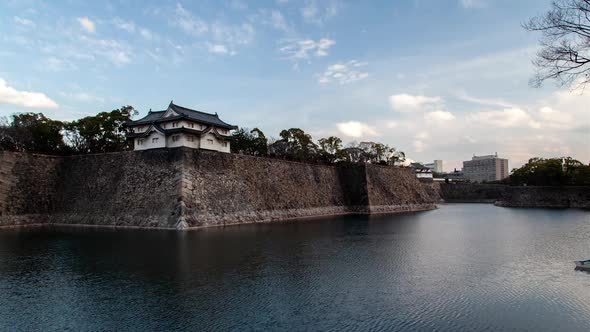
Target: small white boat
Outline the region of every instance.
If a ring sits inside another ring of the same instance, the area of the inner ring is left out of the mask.
[[[590,260],[587,260],[583,261],[575,261],[576,266],[576,270],[587,271],[589,271],[590,273]]]

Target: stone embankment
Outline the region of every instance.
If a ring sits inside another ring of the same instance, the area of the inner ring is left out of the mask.
[[[581,208],[590,209],[590,187],[586,186],[565,186],[561,187],[529,186],[514,186],[491,184],[462,184],[444,183],[440,185],[441,197],[448,202],[474,202],[493,203],[498,206],[509,207],[554,208]]]
[[[6,152],[0,153],[0,226],[52,224],[118,226],[179,229],[242,223],[265,222],[297,218],[356,213],[385,213],[426,210],[435,208],[435,203],[440,199],[437,188],[421,184],[408,170],[373,165],[340,167],[292,162],[281,160],[182,148],[176,148],[80,156],[58,157]]]
[[[554,208],[577,208],[590,209],[590,187],[586,186],[570,186],[566,187],[509,187],[498,200],[497,199],[494,205],[508,207],[531,207],[535,208],[539,207]]]

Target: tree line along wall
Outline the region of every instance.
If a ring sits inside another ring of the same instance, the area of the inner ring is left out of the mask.
[[[301,163],[282,160],[183,148],[175,148],[79,156],[53,157],[5,152],[0,155],[0,225],[39,224],[61,224],[177,228],[196,227],[270,221],[337,214],[414,211],[434,208],[437,197],[408,171],[396,168],[370,165],[333,166]]]

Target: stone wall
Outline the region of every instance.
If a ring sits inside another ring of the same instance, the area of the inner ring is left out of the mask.
[[[590,187],[579,186],[547,187],[526,186],[528,187],[492,184],[442,183],[440,186],[440,192],[443,199],[448,202],[479,202],[494,203],[499,206],[512,207],[555,208],[590,208]]]
[[[447,202],[492,203],[499,199],[505,192],[508,186],[504,185],[492,184],[466,183],[440,183],[440,193],[442,198]]]
[[[402,169],[384,166],[368,164],[366,168],[367,189],[369,200],[369,211],[373,213],[396,212],[426,210],[435,208],[435,204],[438,200],[430,189],[431,185],[421,183],[409,169]]]
[[[154,150],[74,156],[65,157],[57,183],[54,208],[51,212],[50,221],[56,224],[83,224],[94,225],[151,227],[168,228],[175,227],[177,216],[174,215],[179,195],[179,184],[183,153],[178,149],[156,149]]]
[[[48,222],[48,216],[54,207],[57,179],[62,161],[60,157],[30,154],[6,152],[0,151],[0,226],[7,225],[20,225],[43,224]]]
[[[347,213],[349,199],[344,192],[337,169],[329,166],[315,165],[241,155],[219,153],[197,150],[185,150],[182,198],[186,209],[185,220],[189,227],[229,224],[233,223],[260,222],[291,218],[342,213]]]
[[[413,211],[434,208],[435,200],[429,191],[408,171],[395,168],[378,166],[334,166],[310,164],[184,148],[177,148],[66,157],[52,157],[10,153],[0,155],[0,191],[1,225],[35,223],[172,228],[183,228],[270,221],[338,214]]]
[[[532,187],[507,187],[503,195],[494,203],[499,206],[510,207],[526,207],[565,208],[581,208],[590,209],[590,187],[585,186],[551,187]]]

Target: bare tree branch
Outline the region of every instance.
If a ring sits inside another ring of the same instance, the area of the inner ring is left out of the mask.
[[[590,0],[557,0],[552,3],[552,9],[542,16],[532,18],[522,26],[529,31],[538,31],[542,33],[542,37],[540,41],[541,48],[533,62],[538,72],[531,81],[532,86],[541,86],[544,81],[551,79],[557,80],[562,85],[584,85],[590,82],[590,69],[588,65],[590,61]]]

